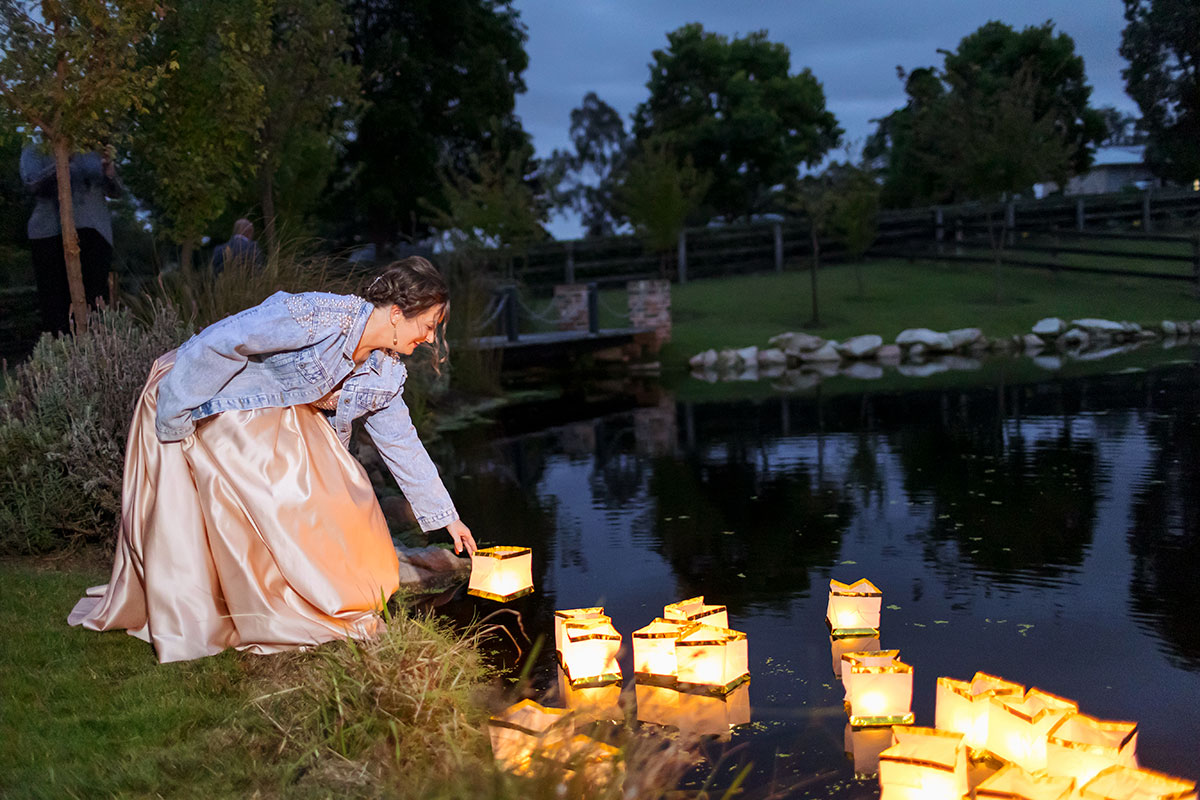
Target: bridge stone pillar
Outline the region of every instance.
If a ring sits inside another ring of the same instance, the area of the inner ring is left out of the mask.
[[[665,280],[637,280],[627,282],[629,314],[631,326],[635,328],[649,328],[655,330],[658,346],[670,340],[672,326],[670,309],[671,301],[670,283]]]

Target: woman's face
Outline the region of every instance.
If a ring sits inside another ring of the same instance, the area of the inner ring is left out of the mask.
[[[393,319],[397,320],[395,327],[397,342],[391,349],[395,352],[404,355],[411,355],[418,346],[423,343],[435,343],[437,328],[443,317],[445,308],[441,305],[432,307],[414,317],[406,317],[398,307],[394,307]]]

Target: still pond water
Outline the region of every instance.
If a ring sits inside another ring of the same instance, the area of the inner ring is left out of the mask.
[[[1170,364],[1109,374],[1018,383],[993,374],[967,386],[833,394],[780,395],[716,402],[685,401],[653,385],[599,403],[579,396],[456,438],[447,468],[459,508],[483,543],[533,546],[536,594],[513,603],[531,636],[553,633],[553,610],[602,605],[624,637],[661,615],[663,605],[700,594],[729,608],[730,626],[750,636],[750,722],[707,750],[714,757],[726,752],[723,774],[753,761],[752,795],[794,785],[794,796],[870,797],[878,791],[872,761],[880,742],[848,731],[825,622],[828,580],[870,579],[884,591],[881,644],[913,666],[916,725],[933,725],[936,677],[967,679],[980,670],[1075,700],[1086,714],[1141,723],[1138,750],[1142,766],[1193,779],[1200,777],[1200,369],[1192,352]],[[557,684],[552,653],[542,652],[533,674],[540,689]],[[624,673],[632,675],[631,653],[622,650]]]

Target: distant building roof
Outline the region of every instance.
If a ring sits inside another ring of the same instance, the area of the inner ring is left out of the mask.
[[[1138,165],[1144,163],[1144,153],[1145,149],[1143,145],[1123,145],[1115,146],[1098,147],[1095,152],[1095,158],[1091,169],[1106,166],[1131,165]]]

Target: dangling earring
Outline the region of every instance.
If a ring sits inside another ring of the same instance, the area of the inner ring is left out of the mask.
[[[398,346],[398,340],[397,323],[393,322],[393,346],[394,348]]]

